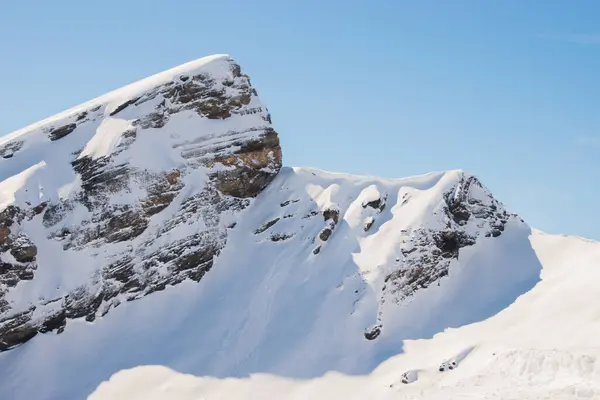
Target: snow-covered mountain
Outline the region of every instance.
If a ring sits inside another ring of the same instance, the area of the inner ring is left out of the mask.
[[[238,65],[226,55],[207,57],[133,84],[0,139],[0,379],[0,398],[45,399],[111,398],[365,398],[448,398],[448,394],[497,398],[546,398],[542,388],[551,381],[554,395],[600,397],[600,311],[600,306],[591,305],[600,292],[594,285],[595,266],[600,262],[600,245],[580,239],[540,234],[498,202],[477,178],[459,170],[402,179],[359,177],[302,168],[282,167],[281,148],[268,111]]]

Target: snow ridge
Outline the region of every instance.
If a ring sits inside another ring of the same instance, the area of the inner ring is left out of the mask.
[[[65,119],[75,114],[102,105],[107,106],[109,112],[113,110],[125,101],[139,96],[158,86],[172,81],[181,75],[196,75],[201,72],[219,73],[219,71],[227,71],[231,57],[226,54],[219,54],[205,57],[186,63],[165,71],[135,82],[115,90],[62,112],[13,132],[0,138],[0,146],[12,140],[18,139],[27,134],[33,134],[41,128]]]

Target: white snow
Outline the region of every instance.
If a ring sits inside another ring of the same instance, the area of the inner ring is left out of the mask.
[[[123,133],[132,127],[130,121],[121,119],[106,117],[97,129],[96,133],[83,150],[78,157],[78,159],[88,156],[92,159],[95,159],[107,156],[113,153],[120,141]]]
[[[600,244],[577,238],[554,236],[533,231],[531,243],[543,265],[541,282],[500,313],[484,321],[439,333],[431,339],[404,341],[404,353],[390,358],[369,374],[355,376],[332,373],[306,380],[282,377],[274,374],[254,374],[249,377],[220,379],[209,376],[195,377],[161,366],[143,366],[118,372],[100,386],[88,399],[101,400],[120,398],[135,399],[293,399],[411,399],[415,400],[480,399],[600,399],[600,305],[597,300],[600,296],[600,287],[596,284],[600,276]],[[454,369],[439,373],[438,368],[444,362],[456,362]],[[408,384],[402,383],[402,375],[406,371],[408,378]]]
[[[135,82],[131,84],[108,93],[48,118],[11,133],[0,138],[0,146],[10,141],[17,139],[24,139],[28,136],[37,134],[38,129],[73,116],[80,112],[99,106],[105,106],[104,114],[108,115],[124,102],[141,95],[158,86],[182,75],[194,75],[202,72],[206,72],[220,76],[230,73],[228,60],[231,58],[226,54],[218,54],[201,58],[181,65]]]
[[[85,398],[103,381],[116,376],[98,388],[92,399],[125,398],[208,398],[290,398],[374,398],[439,399],[450,393],[502,399],[505,393],[527,399],[542,391],[542,382],[533,378],[522,381],[519,366],[539,351],[545,354],[540,368],[570,376],[569,386],[554,380],[556,396],[568,390],[600,390],[591,381],[597,364],[579,367],[586,357],[599,357],[600,307],[593,301],[600,293],[594,283],[600,258],[600,244],[532,232],[525,225],[513,220],[500,238],[481,238],[477,245],[463,249],[448,278],[415,294],[408,303],[378,305],[381,281],[396,259],[407,228],[419,223],[434,224],[433,212],[439,208],[442,194],[456,183],[460,170],[405,179],[390,180],[334,174],[303,168],[287,169],[238,218],[238,225],[229,232],[228,245],[200,283],[185,282],[137,301],[125,303],[94,322],[70,321],[64,333],[40,335],[14,350],[0,354],[0,398],[55,399]],[[368,233],[350,221],[362,207],[374,185],[379,193],[388,193],[387,206]],[[335,205],[342,217],[318,256],[313,255],[313,239],[326,224],[321,215],[310,216],[312,211]],[[364,340],[364,330],[376,322],[380,310],[385,316],[383,332],[375,341]],[[438,373],[440,363],[459,360],[456,370]],[[288,240],[273,242],[267,238],[274,233],[294,234]],[[279,216],[280,220],[260,235],[253,231]],[[404,372],[417,380],[407,385],[400,383]],[[554,350],[563,352],[557,368]],[[411,201],[403,204],[403,194],[411,193]],[[577,368],[592,371],[582,376]]]
[[[16,203],[16,202],[23,203],[29,202],[33,204],[38,204],[43,196],[37,183],[33,178],[38,171],[46,167],[46,163],[43,161],[40,162],[31,166],[20,173],[10,177],[0,182],[0,209],[4,209],[9,205]],[[19,190],[25,187],[28,187],[24,190]]]

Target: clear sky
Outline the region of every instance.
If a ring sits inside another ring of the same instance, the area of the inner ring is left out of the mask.
[[[460,168],[477,175],[505,205],[539,229],[600,239],[600,3],[596,0],[516,0],[494,1],[315,0],[293,1],[261,0],[104,0],[100,2],[66,0],[24,0],[3,2],[0,13],[0,136],[16,129],[141,78],[182,63],[213,53],[230,53],[250,75],[281,136],[286,166],[310,166],[333,171],[396,177]]]

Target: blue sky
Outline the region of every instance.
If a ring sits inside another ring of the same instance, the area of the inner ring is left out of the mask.
[[[240,62],[270,110],[282,140],[285,162],[288,166],[312,166],[326,170],[393,177],[460,168],[479,176],[499,199],[537,228],[555,233],[566,233],[600,239],[600,213],[597,209],[600,190],[600,3],[594,0],[420,1],[385,0],[340,2],[327,0],[284,1],[106,0],[101,2],[25,0],[3,4],[0,19],[0,136],[11,131],[146,76],[210,53],[229,53]]]

